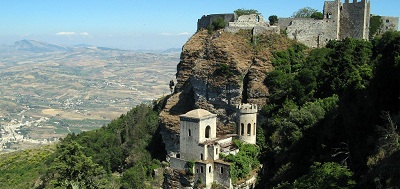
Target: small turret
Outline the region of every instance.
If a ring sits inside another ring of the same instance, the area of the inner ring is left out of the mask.
[[[236,120],[237,126],[237,134],[239,137],[239,139],[247,143],[254,144],[256,144],[256,133],[257,111],[258,113],[257,105],[253,104],[242,104],[237,106],[237,114],[236,112],[237,118],[237,122]]]

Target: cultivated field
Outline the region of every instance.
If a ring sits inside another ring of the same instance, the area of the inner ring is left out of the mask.
[[[169,93],[168,82],[175,77],[176,66],[179,61],[179,53],[160,54],[148,53],[139,53],[117,50],[104,50],[89,48],[81,48],[68,52],[28,53],[0,53],[0,131],[3,148],[20,148],[15,146],[18,142],[31,140],[35,142],[51,141],[70,133],[75,133],[100,127],[129,110],[134,106],[140,103],[148,103]],[[23,136],[21,140],[14,137],[12,133]],[[9,130],[13,127],[15,131]]]

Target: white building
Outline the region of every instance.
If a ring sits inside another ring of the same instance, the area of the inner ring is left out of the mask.
[[[244,104],[237,106],[237,134],[226,135],[217,137],[216,132],[217,128],[216,123],[217,115],[209,112],[203,109],[198,109],[190,111],[180,116],[180,150],[176,155],[176,157],[170,157],[170,164],[172,168],[182,170],[192,170],[196,181],[201,181],[201,183],[205,184],[206,188],[210,188],[213,182],[215,182],[228,188],[233,188],[231,181],[230,170],[230,164],[220,159],[220,154],[235,154],[239,151],[232,144],[233,137],[248,143],[255,144],[256,142],[256,131],[257,105]],[[194,167],[190,168],[188,166],[188,162],[194,162]]]

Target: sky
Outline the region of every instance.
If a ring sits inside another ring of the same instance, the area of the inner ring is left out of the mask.
[[[106,47],[135,50],[139,49],[160,50],[171,48],[180,48],[197,30],[197,21],[202,15],[222,13],[230,13],[239,8],[258,10],[266,19],[271,15],[276,15],[280,17],[289,17],[294,12],[304,7],[310,7],[322,11],[324,0],[0,0],[0,45],[8,45],[23,39],[31,39],[61,45],[70,45],[85,44]],[[371,13],[384,16],[400,16],[400,0],[371,0]]]

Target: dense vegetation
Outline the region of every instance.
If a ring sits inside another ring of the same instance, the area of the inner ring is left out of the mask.
[[[381,28],[383,24],[382,17],[378,15],[373,15],[370,17],[369,38],[372,39],[378,32],[379,34],[379,29]]]
[[[399,107],[400,83],[400,32],[389,32],[371,41],[352,39],[347,39],[340,41],[332,41],[324,48],[311,50],[300,44],[295,44],[284,51],[275,52],[273,63],[276,69],[269,73],[269,77],[265,82],[270,88],[271,96],[268,103],[263,109],[263,115],[268,119],[262,126],[264,134],[263,141],[257,140],[262,148],[261,160],[266,168],[266,173],[260,181],[260,187],[273,188],[392,188],[400,186],[400,150],[398,125],[400,121]]]
[[[27,150],[5,154],[1,155],[0,162],[0,188],[5,189],[23,188],[25,189],[38,187],[41,183],[36,181],[40,176],[44,174],[46,170],[46,159],[54,153],[54,146],[47,146],[39,148],[32,150]]]
[[[153,170],[162,166],[159,160],[165,159],[165,151],[161,142],[161,138],[157,131],[158,127],[158,112],[151,106],[142,104],[134,108],[125,114],[114,120],[108,125],[96,130],[82,133],[78,135],[73,134],[69,135],[60,142],[54,150],[28,150],[9,155],[4,160],[0,160],[0,188],[13,188],[20,185],[24,188],[150,188],[154,181],[158,186],[160,181],[153,178]],[[15,162],[17,160],[22,162]]]
[[[221,157],[226,161],[227,161],[231,163],[231,167],[230,171],[232,182],[235,182],[241,179],[245,179],[249,175],[252,170],[257,169],[260,164],[258,160],[260,149],[256,146],[252,144],[247,144],[237,140],[234,141],[236,147],[238,147],[239,151],[236,155],[231,154]]]

